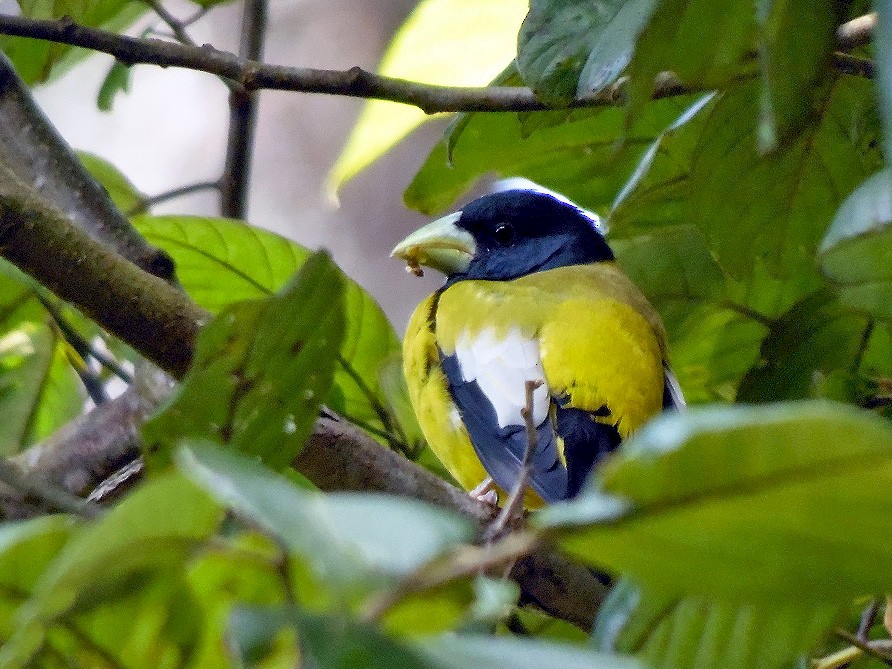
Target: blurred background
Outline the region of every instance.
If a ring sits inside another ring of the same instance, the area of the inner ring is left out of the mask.
[[[325,177],[341,151],[363,101],[342,97],[263,91],[260,98],[248,215],[251,224],[275,231],[308,247],[329,249],[340,266],[379,301],[400,335],[415,304],[442,280],[431,273],[420,279],[406,274],[401,264],[388,256],[396,241],[428,219],[403,206],[402,192],[444,129],[443,121],[426,124],[398,147],[341,189],[339,206],[326,194]],[[144,193],[151,195],[184,185],[217,178],[223,167],[228,116],[227,90],[217,78],[203,73],[141,65],[134,68],[130,93],[116,96],[112,112],[104,113],[96,109],[96,94],[113,61],[106,55],[94,55],[57,81],[35,89],[37,100],[66,140],[76,149],[94,153],[112,162]],[[412,10],[416,0],[273,0],[269,7],[269,23],[264,60],[269,63],[343,69],[356,65],[373,70],[394,31]],[[222,50],[237,51],[242,3],[219,6],[188,29],[197,43],[210,43]],[[160,204],[152,212],[218,216],[218,193],[207,191]],[[194,3],[164,2],[172,13],[182,19],[194,13]]]

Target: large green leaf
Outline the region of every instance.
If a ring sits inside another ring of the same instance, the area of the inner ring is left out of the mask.
[[[177,475],[167,475],[145,484],[101,519],[78,533],[53,560],[37,581],[33,595],[20,610],[14,635],[0,650],[0,667],[23,667],[44,645],[50,627],[63,616],[89,611],[124,594],[137,583],[160,571],[182,566],[196,544],[210,536],[219,523],[221,515],[217,506],[195,486]]]
[[[643,110],[639,131],[619,147],[617,140],[624,134],[624,111],[614,108],[576,110],[557,124],[545,124],[530,135],[526,130],[534,118],[552,113],[538,112],[520,120],[516,114],[475,114],[470,117],[454,148],[451,164],[447,162],[447,148],[445,140],[436,146],[404,194],[407,205],[427,213],[442,210],[452,203],[481,177],[491,172],[501,176],[518,176],[525,177],[563,194],[584,208],[605,213],[638,162],[642,153],[694,99],[690,96],[653,102]]]
[[[870,177],[850,195],[840,207],[822,243],[818,260],[822,274],[835,286],[842,304],[884,320],[892,320],[892,225],[892,175],[886,169]]]
[[[815,382],[838,370],[856,369],[859,356],[863,353],[864,337],[869,334],[870,323],[865,317],[844,310],[828,291],[820,291],[807,297],[770,325],[769,331],[761,346],[760,359],[743,380],[740,386],[738,400],[751,402],[806,398],[816,394]]]
[[[448,86],[483,86],[490,82],[515,56],[517,30],[527,5],[523,0],[490,0],[484,3],[473,0],[422,0],[396,33],[378,69],[380,74],[404,79]],[[381,156],[428,117],[422,110],[412,106],[383,101],[368,101],[341,154],[328,177],[328,187],[332,193]]]
[[[756,44],[756,30],[755,9],[751,0],[734,0],[718,3],[708,0],[662,0],[638,40],[629,68],[631,109],[637,122],[637,115],[653,92],[655,79],[658,73],[670,71],[685,84],[698,89],[722,88],[742,73],[753,69],[750,55]]]
[[[296,629],[301,643],[302,659],[321,669],[390,669],[394,667],[409,669],[439,669],[439,665],[411,646],[383,634],[375,628],[342,615],[309,613],[295,606],[275,608],[242,608],[234,610],[230,627],[233,641],[240,654],[250,657],[270,646],[274,634],[285,628]]]
[[[198,334],[194,359],[174,398],[143,427],[144,448],[151,458],[165,463],[182,437],[205,438],[230,445],[238,451],[255,456],[276,469],[287,466],[301,450],[317,416],[319,407],[330,391],[337,352],[344,330],[341,274],[325,253],[310,257],[299,272],[280,293],[264,299],[242,302],[226,308]]]
[[[626,578],[616,584],[599,612],[593,635],[596,644],[604,651],[636,653],[653,669],[685,669],[715,667],[726,669],[780,669],[793,666],[798,657],[812,650],[839,616],[839,607],[823,605],[741,605],[693,598],[679,599],[640,589]]]
[[[36,19],[58,19],[66,16],[81,24],[120,33],[150,9],[146,3],[129,0],[17,0],[23,16]],[[12,61],[23,80],[29,84],[44,82],[61,74],[78,61],[93,52],[63,44],[21,37],[1,37],[0,47]]]
[[[363,591],[369,586],[409,573],[451,546],[473,538],[473,529],[469,521],[454,514],[413,500],[373,494],[344,493],[327,495],[298,488],[286,479],[252,461],[208,444],[193,443],[180,451],[177,461],[181,470],[227,507],[278,539],[290,553],[307,561],[329,588],[349,592]]]
[[[588,487],[575,501],[543,510],[537,522],[556,531],[563,546],[581,560],[629,574],[645,586],[674,595],[704,597],[717,601],[780,603],[807,602],[841,603],[858,594],[885,591],[888,587],[892,555],[884,535],[875,531],[892,515],[892,499],[887,493],[892,480],[892,429],[885,419],[830,402],[804,402],[761,407],[707,408],[659,417],[630,438],[616,456],[600,469],[597,486]]]
[[[24,601],[28,598],[46,566],[61,549],[72,533],[75,523],[69,518],[57,515],[40,517],[29,521],[9,522],[0,525],[0,639],[9,639],[15,628],[15,614]]]
[[[834,33],[837,23],[835,4],[832,0],[813,0],[809,2],[791,2],[772,0],[760,0],[756,5],[756,14],[760,29],[759,52],[763,86],[759,135],[759,145],[763,151],[776,149],[779,142],[792,136],[813,120],[815,97],[821,83],[828,75],[829,56],[834,44]],[[808,26],[808,30],[802,30],[801,26]]]
[[[524,81],[544,102],[565,103],[614,83],[631,58],[635,40],[649,18],[656,4],[655,0],[610,0],[594,3],[587,0],[531,0],[529,12],[523,22],[518,38],[517,67]]]
[[[147,240],[170,253],[176,263],[178,278],[189,294],[198,304],[215,313],[233,302],[267,296],[281,288],[309,257],[310,252],[299,245],[278,235],[231,220],[193,217],[163,216],[158,217],[145,216],[135,218],[134,223]],[[330,407],[350,418],[379,430],[389,430],[382,417],[378,375],[382,362],[400,348],[399,340],[382,310],[364,290],[346,277],[341,277],[345,284],[344,297],[346,328],[334,381],[337,390],[329,400]]]
[[[817,114],[817,123],[798,135],[785,150],[760,157],[757,147],[758,90],[755,83],[740,85],[728,91],[717,101],[701,135],[690,179],[689,218],[703,231],[720,264],[737,278],[750,274],[755,258],[766,262],[771,272],[779,277],[813,272],[815,250],[840,203],[861,181],[876,170],[880,157],[875,147],[879,129],[870,81],[843,75],[826,93]]]

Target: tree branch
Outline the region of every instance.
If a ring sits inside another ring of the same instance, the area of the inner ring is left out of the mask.
[[[148,244],[114,206],[105,190],[88,174],[72,151],[34,102],[29,90],[19,78],[7,57],[0,52],[0,163],[42,197],[66,214],[75,225],[148,272],[169,279],[173,271],[173,263],[166,253]]]
[[[229,124],[225,165],[221,181],[221,212],[225,217],[245,219],[250,182],[251,160],[257,113],[257,93],[235,85],[229,93]],[[252,62],[261,61],[267,20],[267,0],[245,0],[241,31],[240,57]]]
[[[74,45],[111,55],[124,64],[150,64],[165,67],[178,67],[205,72],[232,80],[248,91],[264,89],[326,94],[386,100],[417,106],[427,113],[489,111],[538,111],[559,108],[539,102],[527,87],[456,87],[432,85],[378,75],[356,67],[346,70],[333,70],[263,64],[219,50],[208,44],[196,47],[155,39],[144,39],[122,35],[80,25],[67,18],[55,20],[40,20],[0,14],[0,34],[21,36]],[[568,103],[565,107],[591,107],[617,105],[621,99],[617,91],[610,88],[597,95]],[[670,81],[654,90],[654,99],[692,92],[679,86],[677,81]]]
[[[0,14],[0,33],[74,45],[111,55],[124,64],[151,64],[164,67],[180,67],[209,73],[232,80],[248,91],[264,89],[326,94],[393,101],[418,107],[427,113],[448,112],[539,111],[561,108],[612,106],[622,102],[621,91],[609,87],[600,93],[560,105],[546,105],[537,100],[530,89],[523,87],[455,87],[426,84],[374,74],[356,66],[346,71],[264,64],[216,49],[208,44],[196,47],[155,39],[144,39],[121,35],[77,24],[69,18],[54,20],[40,20]],[[695,92],[673,80],[657,81],[653,95],[655,99]],[[843,51],[851,48],[872,34],[872,28],[867,30],[843,29],[839,46]],[[834,63],[851,74],[851,63],[835,58]],[[854,73],[869,76],[872,68],[854,68]]]

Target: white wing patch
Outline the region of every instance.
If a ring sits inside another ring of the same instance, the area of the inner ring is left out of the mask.
[[[497,339],[492,329],[485,329],[472,339],[465,331],[460,335],[456,344],[456,354],[463,379],[468,382],[475,381],[494,407],[500,428],[525,424],[520,411],[526,406],[526,381],[538,381],[542,384],[533,392],[533,416],[535,425],[539,425],[548,417],[550,398],[541,361],[538,342],[523,336],[517,328],[511,328],[503,338]]]

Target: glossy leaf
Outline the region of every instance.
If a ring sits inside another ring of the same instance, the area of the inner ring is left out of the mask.
[[[489,83],[515,56],[517,31],[527,4],[521,0],[493,0],[483,3],[472,0],[423,0],[397,31],[377,71],[383,75],[434,84],[454,86],[483,86]],[[367,102],[341,154],[328,177],[328,188],[332,193],[384,154],[405,136],[429,117],[422,110],[415,107],[384,101],[373,100]]]
[[[837,371],[856,369],[863,350],[865,336],[869,335],[870,323],[865,317],[843,310],[832,295],[825,291],[819,291],[799,302],[779,319],[773,322],[761,347],[759,363],[753,367],[742,381],[737,399],[747,402],[760,402],[807,398],[816,394],[816,382]]]
[[[292,281],[280,292],[269,298],[235,304],[221,312],[198,336],[194,359],[175,397],[143,427],[144,448],[154,462],[165,463],[180,440],[187,437],[210,439],[257,457],[275,469],[289,465],[302,448],[318,414],[319,407],[331,389],[336,353],[344,331],[341,274],[323,252],[310,257]]]
[[[629,69],[629,93],[631,104],[630,112],[636,129],[638,113],[645,106],[653,91],[655,78],[661,72],[670,71],[684,83],[693,88],[704,90],[723,87],[744,71],[751,70],[750,55],[756,45],[756,21],[753,3],[748,0],[733,0],[716,4],[710,0],[662,0],[638,39]]]
[[[676,599],[639,588],[624,578],[616,585],[599,611],[593,636],[596,645],[605,652],[634,653],[653,669],[684,669],[712,667],[727,669],[780,669],[793,666],[798,658],[813,650],[840,616],[838,607],[823,605],[739,605],[712,601],[708,599]]]
[[[716,102],[700,137],[690,179],[689,218],[703,231],[721,266],[739,278],[751,272],[754,257],[764,260],[772,274],[782,277],[809,273],[814,266],[814,253],[839,204],[859,183],[876,169],[880,157],[875,147],[879,127],[869,82],[855,77],[841,77],[825,95],[816,124],[800,134],[783,152],[759,157],[757,146],[758,92],[754,84],[737,86]]]
[[[333,589],[351,592],[412,571],[454,544],[469,541],[473,536],[473,529],[467,520],[449,512],[410,499],[358,493],[324,494],[300,489],[282,477],[252,461],[208,444],[193,443],[179,452],[178,461],[180,469],[221,503],[274,536],[293,554],[308,562],[320,577]]]
[[[613,84],[631,59],[635,39],[649,18],[656,4],[655,0],[611,0],[595,3],[585,0],[532,0],[518,37],[517,67],[524,81],[544,102],[565,103]]]
[[[221,517],[217,506],[193,485],[178,476],[168,475],[145,484],[98,521],[79,532],[54,559],[36,583],[33,595],[21,610],[14,635],[0,650],[0,667],[17,667],[26,665],[45,643],[48,627],[68,612],[88,611],[127,592],[136,577],[149,575],[184,563],[197,542],[204,540],[214,531]]]
[[[850,195],[840,207],[821,245],[819,257],[819,265],[822,273],[836,289],[842,304],[880,319],[892,320],[892,225],[892,174],[884,170],[869,178]]]
[[[484,175],[491,173],[506,177],[524,177],[562,194],[588,210],[605,213],[638,162],[642,153],[692,101],[691,96],[653,102],[642,113],[640,131],[620,145],[617,140],[624,134],[625,116],[623,110],[611,108],[577,110],[568,117],[564,115],[558,124],[545,124],[530,135],[525,129],[535,116],[551,112],[538,112],[522,121],[514,114],[475,114],[469,120],[454,148],[451,166],[447,161],[445,140],[436,146],[403,195],[407,204],[425,213],[433,213],[447,208]]]
[[[150,242],[169,252],[176,262],[178,278],[189,294],[198,304],[214,313],[234,302],[268,296],[280,288],[305,262],[311,253],[299,245],[278,235],[226,219],[167,216],[154,217],[146,216],[134,219],[135,226]],[[338,392],[332,394],[329,404],[333,410],[379,430],[386,430],[379,408],[381,403],[377,377],[380,366],[387,357],[400,350],[399,340],[383,312],[368,293],[347,277],[343,277],[346,327],[334,380]]]
[[[868,413],[825,401],[756,407],[706,408],[681,414],[665,414],[636,433],[600,471],[597,486],[590,487],[573,502],[541,511],[538,523],[555,529],[570,528],[560,533],[562,545],[582,561],[628,573],[642,584],[673,595],[706,597],[714,600],[773,604],[799,602],[841,603],[861,593],[883,591],[892,557],[887,543],[874,529],[892,514],[892,502],[885,492],[892,481],[892,429],[886,421]]]
[[[816,94],[821,88],[820,84],[827,76],[830,53],[834,46],[834,33],[837,22],[835,3],[830,0],[814,0],[810,2],[782,2],[763,0],[756,4],[756,14],[760,30],[759,60],[761,65],[763,86],[759,135],[759,146],[763,151],[774,150],[780,142],[789,139],[813,120]],[[808,26],[808,30],[800,30],[800,26]]]

